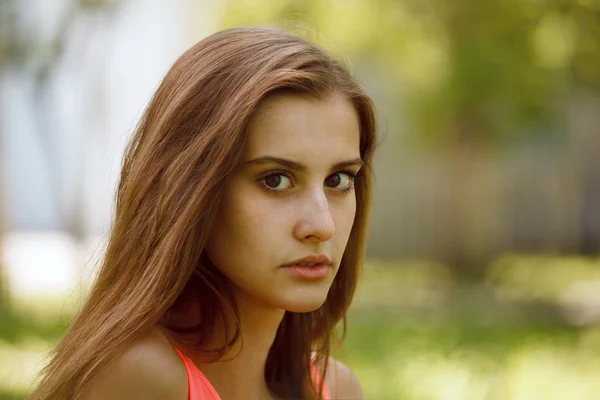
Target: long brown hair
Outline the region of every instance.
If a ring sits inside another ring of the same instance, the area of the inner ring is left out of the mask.
[[[360,154],[365,164],[356,180],[357,211],[349,240],[339,270],[323,306],[313,312],[303,313],[286,312],[267,358],[265,378],[273,393],[282,397],[316,398],[323,388],[312,387],[309,366],[312,361],[326,375],[327,360],[336,339],[335,326],[343,320],[342,341],[346,328],[345,315],[353,296],[365,248],[365,235],[370,203],[371,161],[375,138],[375,120],[372,102],[344,67],[311,42],[284,31],[272,28],[237,28],[219,32],[195,44],[176,61],[156,91],[143,116],[126,152],[117,193],[115,216],[105,256],[88,298],[70,329],[55,349],[38,386],[29,399],[79,399],[94,377],[141,334],[156,325],[176,333],[185,333],[167,322],[165,316],[176,304],[186,304],[186,297],[193,295],[200,299],[201,323],[193,328],[204,338],[208,338],[216,320],[231,321],[227,315],[238,313],[225,279],[206,259],[203,252],[225,184],[241,160],[249,122],[261,101],[274,92],[308,93],[320,99],[337,92],[353,104],[360,121]],[[216,350],[216,358],[229,348],[230,344]],[[235,338],[239,338],[239,326],[231,327]],[[311,352],[317,352],[316,360],[311,360]]]

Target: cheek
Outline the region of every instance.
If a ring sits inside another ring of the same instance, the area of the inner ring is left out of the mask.
[[[336,231],[340,240],[346,242],[350,234],[354,221],[356,213],[356,199],[353,197],[338,205],[334,219],[336,224]]]
[[[268,256],[268,248],[276,244],[277,240],[281,240],[285,223],[289,220],[284,210],[265,200],[265,198],[257,195],[251,191],[238,190],[237,192],[229,193],[223,198],[220,209],[216,218],[207,243],[206,250],[209,257],[220,269],[230,269],[250,258],[257,259]]]

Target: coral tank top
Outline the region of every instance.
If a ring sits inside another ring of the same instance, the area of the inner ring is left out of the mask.
[[[181,359],[185,367],[188,379],[188,400],[221,400],[219,395],[205,376],[189,357],[182,353],[177,347],[173,346],[173,347]],[[312,377],[314,384],[317,388],[321,381],[321,377],[317,369],[311,365]],[[331,398],[329,390],[325,383],[323,386],[323,400],[330,400]]]

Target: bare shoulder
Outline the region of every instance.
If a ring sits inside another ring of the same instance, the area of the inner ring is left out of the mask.
[[[349,367],[343,363],[330,357],[328,363],[328,371],[326,381],[331,391],[332,398],[338,399],[359,400],[364,399],[364,395],[359,381],[357,377]]]
[[[159,330],[155,329],[137,340],[99,375],[92,385],[86,396],[86,400],[96,400],[105,399],[124,400],[147,399],[186,400],[188,395],[187,390],[187,375],[184,366],[166,338]]]

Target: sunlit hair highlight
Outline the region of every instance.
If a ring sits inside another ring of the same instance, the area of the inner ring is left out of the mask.
[[[212,265],[203,252],[225,185],[241,161],[250,121],[262,100],[276,92],[309,94],[321,99],[336,93],[346,98],[356,110],[360,125],[360,153],[364,164],[356,180],[357,212],[349,240],[338,272],[323,306],[316,311],[305,313],[286,312],[267,359],[265,377],[271,391],[281,398],[318,398],[322,387],[313,388],[310,377],[309,363],[317,365],[325,377],[328,358],[336,341],[335,328],[341,320],[345,336],[345,315],[353,297],[365,249],[365,239],[371,192],[371,161],[376,131],[373,104],[346,69],[314,44],[282,30],[270,28],[238,28],[219,32],[194,45],[175,62],[152,98],[135,132],[125,155],[116,200],[115,216],[106,253],[89,297],[69,331],[55,349],[39,385],[29,399],[80,399],[95,377],[143,333],[158,325],[174,339],[184,342],[187,333],[196,332],[197,342],[186,342],[216,359],[222,356],[239,336],[239,326],[227,326],[232,342],[218,349],[204,348],[217,321],[237,320],[237,309],[226,278]],[[196,327],[177,327],[169,320],[169,313],[175,308],[185,306],[197,298],[201,317]]]

